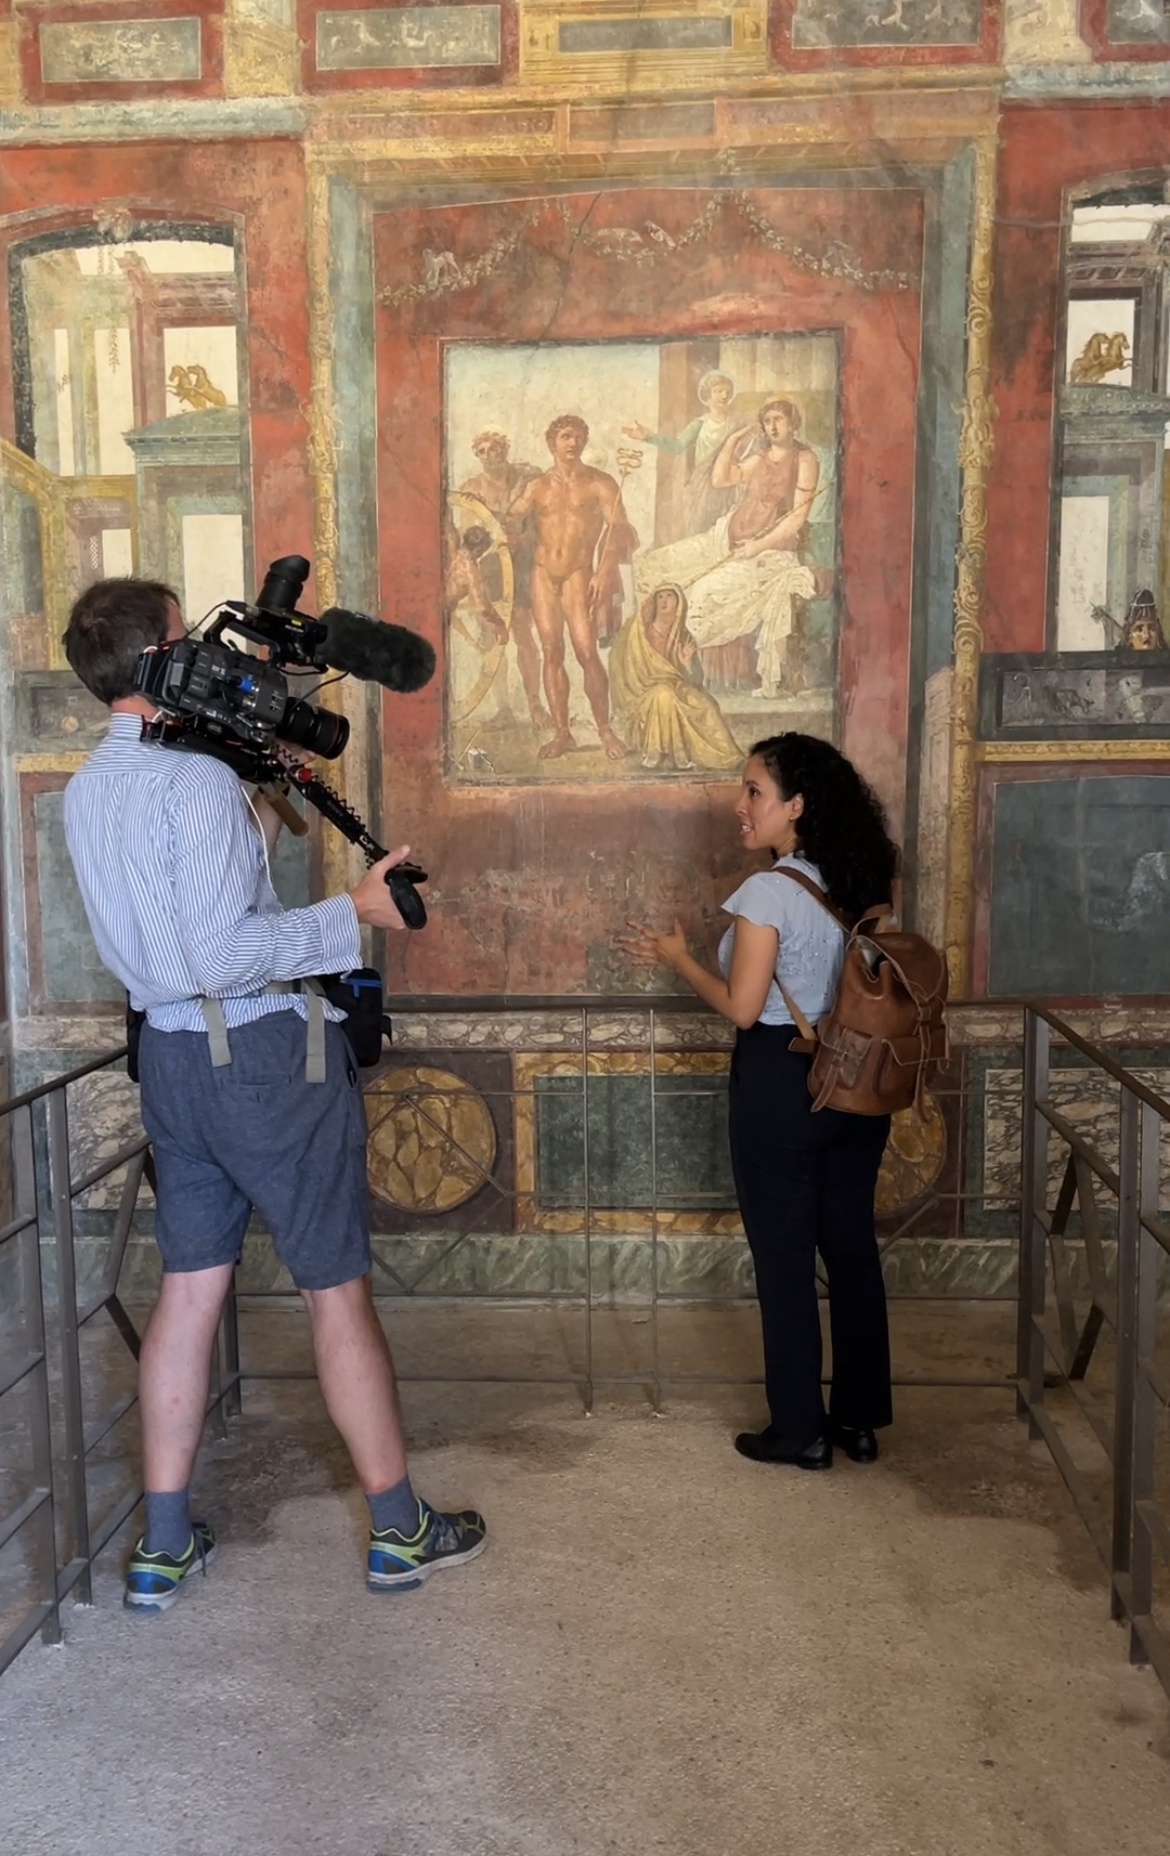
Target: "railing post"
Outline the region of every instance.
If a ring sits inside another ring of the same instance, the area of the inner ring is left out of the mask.
[[[225,1369],[228,1385],[223,1407],[226,1414],[239,1415],[242,1410],[242,1384],[240,1370],[239,1316],[238,1301],[238,1273],[234,1270],[224,1307],[223,1326]]]
[[[1131,1552],[1130,1661],[1141,1664],[1149,1660],[1139,1629],[1131,1620],[1149,1618],[1153,1610],[1153,1541],[1143,1507],[1155,1498],[1155,1446],[1158,1400],[1149,1374],[1155,1363],[1158,1316],[1158,1272],[1163,1251],[1143,1221],[1158,1218],[1160,1191],[1160,1152],[1161,1116],[1149,1103],[1141,1104],[1141,1142],[1139,1216],[1135,1275],[1132,1404],[1132,1473],[1130,1529]]]
[[[83,1397],[81,1375],[67,1098],[65,1088],[53,1089],[46,1098],[47,1113],[50,1199],[56,1248],[63,1409],[65,1437],[65,1508],[70,1532],[69,1549],[71,1557],[85,1564],[75,1587],[79,1603],[92,1604],[92,1578],[87,1487]]]
[[[585,1275],[585,1325],[584,1408],[587,1415],[592,1415],[594,1403],[593,1266],[592,1235],[591,1160],[588,1114],[589,1108],[589,1065],[590,1043],[589,1006],[584,1003],[581,1007],[582,1118],[583,1196]]]
[[[659,1209],[657,1097],[658,1093],[657,1050],[657,1012],[652,1003],[649,1010],[650,1168],[651,1196],[651,1315],[650,1320],[651,1344],[652,1409],[655,1415],[662,1415],[662,1391],[660,1361],[659,1307]]]
[[[1111,1613],[1115,1619],[1123,1618],[1130,1604],[1119,1588],[1121,1580],[1128,1584],[1132,1558],[1134,1407],[1136,1368],[1136,1299],[1142,1187],[1140,1102],[1123,1084],[1120,1107],[1116,1345],[1113,1444],[1113,1497],[1111,1557]]]
[[[1044,1397],[1044,1347],[1041,1329],[1046,1297],[1046,1229],[1048,1124],[1036,1105],[1050,1095],[1050,1026],[1029,1006],[1024,1013],[1024,1056],[1021,1104],[1021,1162],[1020,1229],[1017,1298],[1017,1416],[1027,1416],[1031,1440],[1042,1435],[1035,1414]]]
[[[18,1237],[22,1300],[29,1350],[42,1356],[30,1384],[30,1433],[35,1487],[46,1490],[46,1501],[39,1520],[34,1520],[36,1544],[34,1551],[39,1601],[51,1607],[40,1630],[43,1643],[58,1644],[62,1638],[57,1576],[50,1388],[45,1334],[41,1242],[31,1104],[11,1113],[10,1150],[13,1174],[13,1215],[34,1220]]]

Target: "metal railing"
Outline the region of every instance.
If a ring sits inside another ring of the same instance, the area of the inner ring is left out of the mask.
[[[47,1644],[61,1641],[61,1606],[67,1597],[90,1603],[93,1561],[141,1499],[138,1488],[122,1495],[98,1522],[92,1516],[88,1477],[92,1454],[137,1401],[135,1392],[122,1396],[95,1421],[86,1423],[80,1336],[99,1313],[106,1311],[136,1358],[139,1335],[118,1295],[118,1281],[149,1156],[145,1135],[131,1141],[74,1180],[72,1176],[68,1092],[71,1087],[119,1062],[123,1049],[0,1104],[9,1162],[0,1214],[0,1259],[11,1287],[4,1310],[12,1344],[4,1348],[0,1397],[25,1393],[31,1484],[9,1512],[0,1514],[0,1549],[27,1536],[35,1593],[0,1644],[0,1673],[39,1630]],[[127,1169],[98,1290],[78,1307],[74,1210],[76,1200],[123,1167]],[[51,1259],[56,1286],[47,1318],[45,1277]]]
[[[1170,1575],[1170,1508],[1158,1508],[1156,1470],[1159,1446],[1170,1442],[1158,1420],[1170,1407],[1170,1374],[1159,1361],[1159,1298],[1170,1257],[1170,1226],[1161,1216],[1160,1131],[1170,1124],[1170,1104],[1051,1013],[1033,1004],[1025,1009],[1018,1338],[1018,1403],[1032,1437],[1044,1439],[1110,1577],[1112,1615],[1129,1626],[1131,1661],[1149,1662],[1170,1694],[1170,1632],[1157,1616],[1156,1571]],[[1118,1162],[1116,1169],[1052,1100],[1052,1034],[1119,1087]],[[1067,1233],[1072,1212],[1078,1211],[1090,1284],[1089,1306],[1081,1319],[1068,1265]],[[1116,1267],[1109,1268],[1095,1182],[1116,1202]],[[1049,1143],[1054,1133],[1068,1153],[1051,1211]],[[1099,1451],[1097,1476],[1078,1462],[1074,1428],[1092,1438]],[[1101,1361],[1101,1388],[1089,1384],[1090,1368]]]
[[[435,1298],[559,1304],[581,1310],[580,1369],[518,1377],[515,1373],[403,1373],[404,1380],[432,1379],[444,1383],[534,1383],[574,1387],[590,1412],[599,1388],[644,1388],[653,1411],[662,1408],[664,1387],[763,1384],[762,1374],[673,1371],[662,1364],[660,1314],[670,1306],[740,1304],[751,1297],[750,1286],[726,1292],[705,1284],[676,1291],[663,1286],[663,1259],[675,1215],[663,1204],[659,1136],[670,1058],[713,1059],[721,1068],[687,1078],[687,1100],[724,1096],[732,1036],[713,1037],[702,1028],[727,1026],[693,997],[617,996],[411,996],[389,1001],[394,1009],[427,1022],[425,1061],[466,1065],[485,1045],[443,1040],[442,1021],[498,1021],[516,1024],[535,1015],[556,1021],[556,1031],[518,1039],[529,1070],[559,1071],[562,1080],[580,1080],[579,1199],[550,1223],[564,1246],[576,1244],[580,1260],[577,1280],[567,1289],[460,1291],[436,1283],[435,1276],[480,1234],[516,1231],[540,1194],[533,1164],[524,1178],[502,1166],[500,1152],[489,1167],[441,1121],[441,1110],[456,1108],[463,1092],[422,1081],[417,1087],[387,1087],[421,1053],[404,1046],[364,1085],[372,1141],[390,1110],[379,1106],[389,1098],[397,1111],[407,1107],[431,1130],[452,1162],[480,1183],[475,1216],[447,1236],[406,1274],[374,1246],[373,1275],[383,1297],[415,1302]],[[627,1289],[623,1301],[646,1311],[648,1354],[645,1366],[629,1372],[597,1367],[594,1318],[598,1305],[599,1258],[616,1218],[596,1189],[590,1103],[601,1084],[609,1062],[623,1075],[622,1064],[644,1064],[647,1169],[645,1206],[616,1213],[624,1231],[640,1224],[646,1260],[644,1293]],[[932,1219],[957,1228],[968,1203],[986,1209],[995,1196],[956,1181],[915,1193],[902,1215],[887,1219],[878,1245],[888,1259],[900,1242],[915,1240]],[[226,1410],[238,1410],[245,1380],[312,1379],[311,1369],[250,1367],[240,1360],[238,1307],[288,1301],[292,1289],[237,1290],[229,1300],[225,1352]],[[497,1122],[515,1128],[538,1113],[535,1080],[513,1080],[508,1085],[476,1089]],[[933,1112],[944,1145],[965,1117],[968,1095],[967,1073],[957,1064],[932,1086]],[[1015,1376],[1007,1369],[1001,1375],[920,1372],[895,1377],[896,1386],[1013,1390]],[[730,1178],[707,1210],[728,1214],[743,1242]],[[893,1288],[889,1298],[922,1304],[959,1298]],[[1015,1184],[1000,1202],[1005,1219],[1013,1225],[1018,1200]],[[968,1299],[1015,1301],[1012,1290]],[[700,1206],[703,1194],[690,1192],[689,1203]]]
[[[387,1115],[407,1107],[469,1184],[466,1206],[431,1240],[422,1217],[410,1224],[397,1261],[375,1247],[375,1269],[383,1298],[409,1302],[452,1297],[448,1268],[460,1249],[488,1231],[546,1230],[553,1250],[576,1246],[580,1268],[566,1287],[462,1292],[488,1302],[564,1304],[580,1310],[580,1364],[564,1374],[532,1374],[533,1383],[576,1385],[588,1410],[598,1387],[637,1384],[657,1408],[666,1385],[750,1384],[754,1375],[676,1372],[660,1356],[659,1314],[673,1304],[743,1301],[747,1289],[671,1288],[662,1276],[666,1246],[675,1239],[679,1213],[661,1176],[659,1129],[669,1077],[705,1058],[687,1097],[723,1092],[727,1043],[703,1028],[703,1007],[637,995],[629,998],[409,999],[396,1003],[425,1028],[425,1046],[399,1046],[366,1085],[372,1138]],[[1170,1246],[1170,1229],[1159,1218],[1158,1135],[1170,1105],[1044,1008],[1023,1007],[1022,1180],[999,1194],[952,1162],[884,1216],[880,1244],[889,1267],[904,1239],[959,1235],[976,1214],[1018,1234],[1018,1282],[981,1295],[968,1284],[941,1298],[910,1290],[905,1300],[1017,1301],[1016,1371],[994,1376],[916,1374],[899,1384],[992,1387],[1015,1392],[1019,1410],[1051,1452],[1110,1574],[1113,1612],[1131,1626],[1131,1655],[1151,1662],[1170,1691],[1170,1646],[1155,1614],[1155,1555],[1170,1564],[1170,1528],[1154,1481],[1158,1415],[1170,1399],[1170,1378],[1157,1359],[1159,1269]],[[0,1360],[0,1396],[26,1394],[30,1483],[0,1517],[0,1548],[24,1538],[36,1591],[0,1645],[0,1672],[39,1630],[47,1642],[60,1641],[63,1600],[90,1601],[93,1560],[133,1512],[141,1490],[123,1490],[96,1522],[88,1475],[94,1451],[135,1405],[133,1390],[87,1420],[81,1337],[103,1310],[135,1357],[139,1336],[118,1289],[150,1161],[142,1134],[73,1178],[68,1091],[121,1059],[117,1052],[1,1104],[10,1164],[0,1204],[0,1281],[6,1255],[23,1316]],[[645,1079],[646,1165],[638,1209],[617,1210],[599,1187],[590,1099],[605,1073]],[[598,1369],[593,1318],[610,1291],[599,1275],[599,1246],[633,1225],[639,1231],[645,1265],[643,1290],[629,1299],[648,1314],[649,1356],[637,1372]],[[403,1070],[447,1059],[457,1075],[487,1048],[507,1061],[508,1086],[481,1082],[476,1091],[496,1125],[514,1129],[488,1161],[441,1111],[446,1093],[432,1083],[392,1081]],[[577,1185],[550,1218],[535,1160],[540,1064],[565,1079],[579,1111]],[[1053,1038],[1120,1091],[1119,1165],[1087,1140],[1051,1096]],[[243,1290],[228,1297],[210,1404],[224,1422],[249,1379],[310,1377],[252,1366],[241,1358],[239,1311],[295,1292]],[[83,1194],[125,1168],[97,1288],[79,1308],[74,1208]],[[960,1062],[932,1091],[945,1153],[964,1139],[972,1065]],[[1102,1446],[1103,1473],[1095,1481],[1080,1468],[1068,1425],[1078,1417]],[[1089,1292],[1082,1320],[1069,1245],[1073,1211],[1078,1212]],[[1067,1145],[1068,1160],[1049,1213],[1048,1141],[1053,1132]],[[438,1024],[479,1017],[486,1040],[443,1040]],[[1118,1201],[1115,1239],[1095,1198],[1094,1179]],[[515,1131],[522,1121],[531,1129],[527,1157],[519,1156]],[[540,1036],[515,1031],[531,1013],[541,1015]],[[723,1189],[709,1194],[708,1214],[727,1207]],[[515,1373],[468,1377],[518,1383]],[[1089,1380],[1110,1373],[1104,1397]],[[446,1371],[403,1378],[459,1379]]]

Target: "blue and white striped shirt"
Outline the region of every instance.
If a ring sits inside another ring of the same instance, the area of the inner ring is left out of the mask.
[[[203,754],[178,751],[141,740],[141,716],[115,712],[106,738],[70,780],[63,800],[66,839],[99,955],[155,1029],[204,1031],[200,996],[218,996],[229,1028],[283,1009],[306,1010],[301,995],[262,995],[269,982],[349,971],[361,962],[359,927],[352,899],[346,894],[286,912],[272,890],[262,841],[236,776],[225,764]],[[344,1016],[327,1006],[328,1017]]]

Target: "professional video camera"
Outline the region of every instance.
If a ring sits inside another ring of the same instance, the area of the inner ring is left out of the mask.
[[[434,649],[416,632],[351,611],[331,607],[317,619],[296,609],[310,568],[305,558],[291,555],[272,562],[254,605],[228,600],[204,633],[147,649],[138,662],[135,688],[157,705],[162,715],[143,726],[144,737],[167,746],[214,755],[256,785],[291,784],[352,842],[359,845],[371,865],[386,855],[358,815],[318,777],[281,757],[278,744],[289,744],[330,760],[342,754],[350,733],[347,719],[292,695],[284,666],[307,672],[338,671],[405,693],[422,688],[435,670]],[[392,897],[408,928],[421,928],[427,912],[415,886],[427,877],[417,865],[403,862],[386,874]],[[229,633],[266,649],[267,661],[223,641]]]

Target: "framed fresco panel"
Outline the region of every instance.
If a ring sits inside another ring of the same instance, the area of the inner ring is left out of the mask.
[[[686,914],[697,929],[734,882],[736,842],[730,801],[746,749],[777,729],[798,728],[838,741],[884,797],[897,830],[904,805],[923,217],[921,194],[907,188],[719,184],[571,187],[552,195],[406,198],[373,211],[372,428],[379,569],[376,611],[425,633],[437,648],[437,675],[416,697],[383,699],[382,831],[412,841],[428,870],[444,930],[401,949],[411,988],[537,991],[629,989],[611,937],[633,909]],[[362,507],[343,498],[355,576],[363,572]]]
[[[1164,929],[1167,890],[1170,883],[1170,780],[1157,763],[1132,761],[1117,769],[1097,762],[987,767],[983,776],[980,809],[980,917],[976,941],[976,985],[995,997],[1047,996],[1072,1001],[1100,996],[1137,997],[1170,993],[1170,965]]]
[[[998,51],[1001,10],[994,0],[774,0],[771,21],[772,52],[779,62],[800,68],[835,63],[902,62],[906,63],[994,61]]]
[[[349,0],[348,4],[327,0],[298,0],[298,24],[303,47],[303,76],[307,89],[318,90],[496,85],[515,74],[517,59],[517,0],[424,0],[424,5],[404,4],[402,0]]]
[[[717,341],[449,343],[444,350],[445,489],[446,766],[455,780],[563,779],[567,755],[576,774],[605,779],[728,778],[760,731],[782,724],[831,737],[835,732],[838,339],[836,333],[738,334],[728,331]]]
[[[20,16],[20,48],[25,91],[30,103],[52,103],[127,99],[164,94],[169,98],[217,95],[222,87],[222,0],[156,0],[150,5],[129,4],[127,0],[98,0],[97,4],[52,4],[23,11]]]
[[[1104,59],[1165,59],[1170,57],[1170,12],[1162,0],[1081,0],[1081,30],[1097,57]]]

